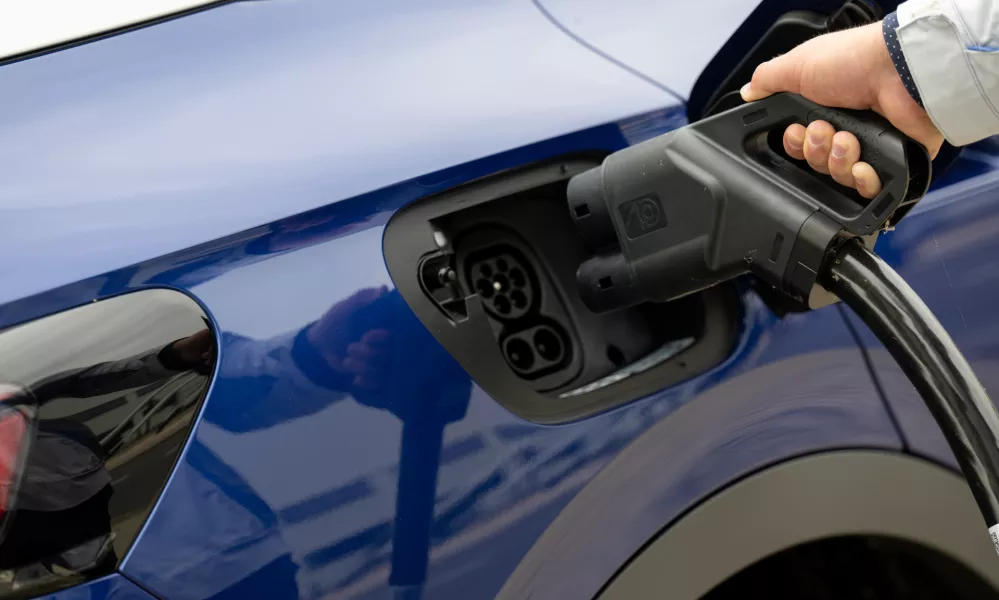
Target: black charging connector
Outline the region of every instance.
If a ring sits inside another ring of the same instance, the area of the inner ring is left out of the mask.
[[[780,291],[789,303],[814,308],[829,303],[813,284],[826,251],[839,238],[870,236],[887,225],[894,224],[926,192],[931,162],[924,148],[905,137],[874,113],[828,110],[795,95],[783,94],[736,108],[610,155],[601,166],[573,177],[568,188],[570,211],[580,232],[596,255],[581,265],[578,272],[579,290],[588,306],[599,312],[650,301],[663,301],[689,294],[750,271]],[[856,134],[862,146],[861,159],[871,164],[881,176],[884,188],[872,201],[833,183],[829,177],[815,174],[782,153],[780,134],[791,123],[806,124],[819,118]]]
[[[920,393],[944,433],[975,496],[999,553],[999,415],[962,354],[928,309],[897,274],[871,252],[877,234],[899,222],[928,189],[931,165],[926,149],[903,135],[874,113],[826,109],[795,95],[782,94],[732,109],[608,156],[601,166],[574,176],[567,187],[569,211],[593,255],[579,266],[576,278],[580,295],[592,311],[605,312],[647,302],[667,302],[750,272],[773,293],[763,295],[778,313],[822,307],[840,299],[852,308],[883,342]],[[780,138],[790,123],[807,124],[820,119],[858,136],[862,160],[870,164],[883,180],[883,190],[870,201],[784,155]]]

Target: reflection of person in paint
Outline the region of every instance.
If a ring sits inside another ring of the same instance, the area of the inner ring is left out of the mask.
[[[229,335],[224,338],[229,359],[221,366],[220,376],[232,380],[243,398],[284,397],[281,403],[247,403],[239,415],[227,414],[224,427],[236,432],[245,432],[315,413],[348,396],[364,396],[366,392],[375,392],[384,382],[392,334],[389,314],[377,314],[375,306],[390,296],[386,287],[362,289],[327,310],[319,319],[298,331],[262,341]]]
[[[362,289],[331,307],[319,319],[298,330],[262,341],[224,333],[225,360],[219,367],[218,392],[240,410],[226,410],[222,421],[209,409],[187,460],[172,481],[169,501],[161,504],[159,517],[150,522],[150,536],[164,535],[174,547],[186,548],[182,554],[146,556],[143,561],[156,561],[157,576],[165,581],[181,579],[204,597],[224,591],[230,597],[251,597],[264,587],[291,595],[290,585],[309,590],[310,582],[299,579],[299,563],[305,559],[284,542],[279,514],[231,466],[225,455],[228,435],[215,437],[221,428],[229,434],[244,434],[317,413],[348,398],[366,406],[390,412],[404,423],[403,443],[411,442],[402,458],[416,459],[400,466],[400,481],[405,471],[408,483],[400,488],[398,520],[418,522],[398,530],[404,544],[393,541],[394,558],[404,570],[393,569],[393,585],[419,585],[425,575],[441,433],[446,423],[461,419],[471,390],[470,379],[409,310],[399,293],[384,287]],[[177,522],[192,524],[180,530],[169,527]]]
[[[111,477],[105,466],[106,450],[91,430],[72,418],[40,418],[16,498],[15,512],[0,545],[0,569],[19,569],[29,566],[33,570],[25,576],[30,579],[42,578],[55,567],[76,572],[109,572],[116,566],[117,557],[111,545],[111,518],[108,508],[112,493]],[[58,398],[85,398],[118,392],[167,380],[182,371],[193,370],[206,375],[214,359],[214,340],[208,328],[161,348],[132,357],[59,373],[30,386],[36,406],[44,417],[44,404]]]
[[[283,540],[276,512],[211,444],[211,427],[223,427],[231,433],[247,433],[313,414],[348,397],[378,396],[385,380],[391,327],[371,320],[372,306],[389,295],[386,287],[362,289],[325,312],[318,320],[295,332],[260,341],[225,333],[226,360],[218,367],[225,397],[238,398],[239,410],[227,411],[224,422],[215,422],[213,412],[205,413],[201,434],[189,450],[188,459],[174,477],[170,493],[177,495],[159,509],[168,513],[152,523],[152,527],[171,527],[172,523],[183,522],[195,525],[167,534],[174,544],[186,548],[182,556],[156,555],[163,563],[156,569],[164,579],[183,579],[203,597],[223,592],[232,597],[254,597],[261,589],[278,587],[284,594],[292,594],[288,586],[298,587],[298,562]]]

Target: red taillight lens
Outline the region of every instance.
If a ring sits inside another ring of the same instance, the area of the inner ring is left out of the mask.
[[[0,384],[0,519],[11,509],[19,478],[24,467],[24,456],[28,439],[29,419],[21,409],[4,404],[22,398],[22,392],[20,388]]]
[[[8,510],[19,472],[23,447],[26,440],[27,426],[27,419],[20,411],[13,409],[6,409],[0,415],[0,518]]]

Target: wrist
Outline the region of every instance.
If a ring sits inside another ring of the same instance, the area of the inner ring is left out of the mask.
[[[880,86],[884,85],[887,76],[897,76],[883,33],[883,26],[881,21],[863,27],[865,34],[865,44],[863,48],[863,60],[866,64],[867,82],[868,87],[875,97]]]

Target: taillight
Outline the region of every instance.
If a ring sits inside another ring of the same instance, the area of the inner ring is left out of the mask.
[[[0,417],[0,518],[8,510],[17,475],[18,475],[21,452],[27,430],[27,422],[23,414],[13,409],[7,409]]]
[[[26,412],[29,407],[17,404],[26,398],[22,389],[8,384],[0,384],[0,520],[12,508],[19,481],[23,471],[29,439],[29,418]]]

